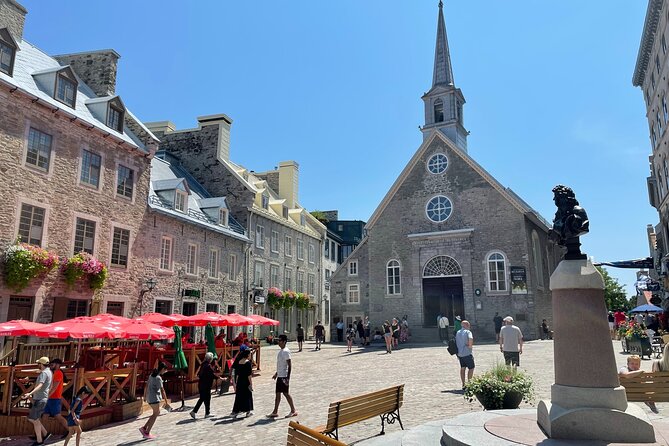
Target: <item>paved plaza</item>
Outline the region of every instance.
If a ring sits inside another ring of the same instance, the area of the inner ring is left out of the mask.
[[[289,347],[293,352],[294,369],[290,388],[300,415],[295,419],[311,428],[325,423],[329,402],[392,385],[405,383],[405,401],[400,413],[405,429],[469,412],[483,410],[479,404],[465,401],[460,390],[459,369],[455,357],[450,356],[442,344],[422,345],[405,344],[389,356],[380,343],[347,354],[345,345],[324,345],[322,351],[314,351],[312,343],[306,343],[304,352],[296,353],[296,343],[290,343]],[[200,417],[195,422],[184,412],[162,413],[153,430],[158,437],[153,443],[164,445],[197,444],[211,442],[232,445],[285,445],[288,419],[269,420],[264,415],[271,412],[274,398],[274,382],[272,378],[278,346],[263,348],[261,374],[254,379],[255,415],[249,418],[234,420],[228,417],[234,398],[233,394],[212,398],[212,419],[202,419],[204,409],[200,410]],[[537,389],[537,398],[549,397],[553,377],[553,341],[532,341],[525,344],[521,365],[534,377]],[[146,414],[137,420],[113,424],[84,433],[81,445],[100,446],[127,446],[145,443],[138,430],[146,418]],[[377,436],[380,430],[379,417],[340,429],[340,439],[349,444]],[[475,345],[474,353],[478,371],[482,372],[503,359],[497,344]],[[31,444],[25,437],[2,442],[3,446],[19,446]],[[613,341],[618,365],[624,365],[626,356],[621,351],[619,342]],[[282,399],[279,414],[284,415],[289,412],[288,404]],[[385,427],[388,434],[401,430],[398,424]],[[642,369],[650,370],[651,362],[644,359]],[[669,409],[663,404],[659,404],[661,415]],[[191,398],[186,404],[193,406],[196,400]],[[645,411],[655,418],[646,407],[642,405]],[[49,444],[62,444],[61,440]]]

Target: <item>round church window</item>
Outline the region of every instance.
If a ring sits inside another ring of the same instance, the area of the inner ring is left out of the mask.
[[[441,153],[437,153],[431,157],[428,161],[427,166],[429,171],[433,174],[438,174],[443,173],[446,169],[448,165],[448,160],[445,154]]]
[[[438,195],[429,200],[426,206],[426,212],[427,216],[431,221],[439,223],[444,221],[448,219],[451,214],[452,210],[452,203],[446,196]]]

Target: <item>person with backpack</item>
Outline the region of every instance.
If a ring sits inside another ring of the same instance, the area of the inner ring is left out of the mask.
[[[472,351],[473,345],[473,336],[470,330],[470,323],[464,319],[461,323],[461,329],[456,333],[455,338],[457,349],[457,354],[460,365],[460,373],[463,389],[465,385],[465,371],[467,368],[467,381],[471,380],[474,371],[475,365],[474,359]]]

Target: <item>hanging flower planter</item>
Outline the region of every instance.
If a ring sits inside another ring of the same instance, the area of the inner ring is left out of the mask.
[[[284,300],[284,293],[279,289],[275,287],[268,288],[267,297],[267,302],[270,307],[274,309],[278,309],[283,308]]]
[[[310,300],[308,295],[306,294],[301,293],[297,293],[296,302],[295,304],[298,309],[305,309],[309,308],[310,304]]]
[[[297,299],[297,293],[293,291],[285,291],[284,294],[283,309],[289,309],[296,305],[295,304]]]
[[[72,257],[65,259],[62,264],[61,270],[65,278],[65,282],[72,287],[79,279],[87,279],[91,289],[96,290],[102,289],[108,276],[108,269],[104,264],[90,254],[84,252],[80,252]]]
[[[18,243],[8,247],[4,253],[5,284],[17,292],[28,286],[29,282],[40,275],[44,275],[58,265],[59,260],[57,255],[42,248],[25,243]]]

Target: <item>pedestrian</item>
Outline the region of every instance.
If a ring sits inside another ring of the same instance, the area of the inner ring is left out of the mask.
[[[616,328],[614,312],[610,311],[609,311],[607,316],[608,318],[608,323],[610,332],[611,340],[615,339],[615,326]]]
[[[316,340],[316,346],[315,350],[321,350],[321,345],[324,340],[324,326],[322,325],[320,319],[315,327],[314,325],[314,336]]]
[[[521,329],[513,324],[514,320],[511,316],[507,316],[503,320],[505,323],[500,332],[500,339],[499,341],[500,349],[503,353],[506,365],[520,366],[520,355],[522,354],[523,340]]]
[[[80,420],[81,413],[84,405],[84,399],[88,397],[91,393],[90,389],[86,386],[82,386],[77,392],[70,406],[70,410],[67,417],[67,430],[68,432],[63,446],[67,446],[72,436],[76,433],[76,446],[80,446],[80,442],[82,431]]]
[[[397,349],[399,345],[400,327],[397,318],[393,318],[392,321],[391,327],[392,331],[392,343],[394,348]]]
[[[253,415],[253,394],[252,371],[252,362],[250,359],[251,350],[245,350],[239,353],[241,357],[236,370],[237,378],[237,382],[234,402],[232,411],[232,415],[235,419],[240,412],[246,412],[246,417],[249,417]]]
[[[503,320],[501,316],[500,316],[498,312],[496,312],[494,317],[493,318],[494,327],[496,336],[496,342],[499,342],[499,335],[503,324]]]
[[[152,409],[152,413],[143,426],[138,429],[145,439],[154,439],[157,437],[150,433],[155,422],[160,413],[160,404],[164,401],[163,407],[168,411],[172,409],[167,402],[167,397],[163,385],[163,381],[161,375],[167,371],[166,363],[158,362],[157,367],[153,370],[148,379],[145,386],[144,400],[149,404]]]
[[[365,315],[363,324],[364,330],[364,334],[365,338],[364,341],[364,345],[370,345],[370,340],[371,334],[369,317]]]
[[[52,381],[52,372],[48,366],[50,362],[48,357],[41,357],[36,362],[39,369],[39,374],[31,391],[22,395],[22,399],[32,398],[32,404],[27,418],[33,425],[36,437],[36,440],[32,446],[42,445],[51,436],[42,424],[40,420],[46,406]]]
[[[465,382],[465,372],[467,369],[467,381],[471,380],[474,371],[475,365],[472,349],[473,349],[473,336],[470,330],[470,323],[466,320],[462,322],[461,328],[455,335],[455,341],[457,346],[458,352],[457,354],[460,365],[460,375],[463,388],[464,390]]]
[[[400,342],[404,343],[408,341],[409,336],[408,317],[407,315],[404,315],[400,324]]]
[[[454,332],[456,333],[462,328],[461,323],[461,316],[457,315],[455,316],[454,327]]]
[[[298,323],[297,326],[296,332],[297,332],[298,352],[301,352],[303,348],[304,336],[304,328],[303,328],[301,323]]]
[[[449,327],[449,319],[444,315],[440,315],[438,321],[439,332],[440,338],[444,344],[448,344],[449,339],[449,335],[448,331]]]
[[[349,326],[346,332],[347,348],[347,352],[351,352],[351,348],[356,335],[356,330],[353,326],[353,324],[349,324]]]
[[[212,352],[207,352],[205,355],[198,374],[198,383],[199,397],[194,408],[190,413],[191,418],[195,419],[198,411],[203,403],[205,408],[205,413],[204,417],[208,418],[212,416],[210,412],[211,391],[213,383],[217,376],[212,366],[212,363],[214,356]]]
[[[283,394],[289,404],[291,411],[286,417],[293,417],[298,415],[292,398],[289,392],[289,385],[292,368],[291,354],[289,349],[286,346],[288,336],[281,334],[278,343],[280,350],[277,355],[277,370],[272,379],[276,379],[275,394],[275,403],[273,412],[266,416],[269,418],[278,418],[278,410],[281,399],[281,395]]]
[[[365,342],[365,335],[364,328],[362,320],[358,320],[357,323],[356,328],[360,343],[360,347],[364,346]]]
[[[344,322],[341,320],[339,320],[336,324],[337,336],[337,340],[338,342],[342,342],[343,341],[344,329]]]
[[[392,331],[390,322],[387,320],[383,323],[384,338],[386,345],[386,350],[388,354],[392,354]]]
[[[553,332],[550,328],[546,319],[543,319],[542,322],[541,326],[542,334],[542,340],[545,339],[552,340],[553,338]]]
[[[42,418],[54,417],[63,427],[67,432],[68,426],[66,419],[61,415],[62,407],[62,396],[64,380],[63,374],[60,368],[62,364],[62,360],[59,358],[55,358],[49,363],[49,368],[52,373],[52,380],[49,397],[43,413]]]

